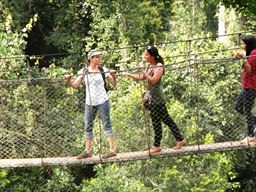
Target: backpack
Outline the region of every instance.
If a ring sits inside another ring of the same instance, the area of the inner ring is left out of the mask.
[[[106,82],[106,78],[104,70],[102,66],[100,65],[99,64],[98,69],[99,69],[103,79],[104,83],[104,87],[107,93],[108,90]]]

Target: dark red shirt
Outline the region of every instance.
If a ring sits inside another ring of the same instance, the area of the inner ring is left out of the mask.
[[[250,54],[248,59],[247,59],[251,66],[251,72],[247,72],[244,70],[243,69],[242,76],[242,85],[243,89],[256,89],[256,49],[254,49]]]

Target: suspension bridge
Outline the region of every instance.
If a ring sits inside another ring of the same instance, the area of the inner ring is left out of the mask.
[[[101,158],[107,149],[102,123],[97,117],[94,126],[94,132],[93,157],[79,160],[75,157],[84,149],[84,91],[82,86],[77,91],[69,87],[62,76],[58,75],[52,77],[32,76],[36,74],[28,63],[27,79],[0,79],[1,92],[0,109],[0,168],[9,167],[19,167],[90,164],[126,161],[173,156],[179,156],[202,153],[207,153],[255,147],[255,143],[240,143],[246,132],[246,119],[234,110],[235,99],[241,88],[240,80],[241,68],[241,61],[233,59],[233,52],[239,48],[240,34],[231,34],[231,38],[237,38],[237,43],[232,47],[226,48],[220,44],[216,50],[205,51],[211,37],[183,41],[157,45],[165,60],[165,74],[163,78],[164,89],[167,99],[167,106],[169,113],[176,123],[189,144],[178,150],[173,148],[175,142],[167,127],[163,126],[162,152],[150,154],[148,149],[153,143],[153,131],[148,111],[144,110],[141,103],[141,95],[145,86],[145,82],[133,82],[118,75],[123,71],[137,72],[143,62],[140,57],[144,47],[131,47],[124,49],[104,50],[106,57],[114,52],[124,58],[124,50],[133,56],[130,61],[120,61],[117,67],[117,87],[110,89],[109,94],[111,105],[111,119],[117,142],[117,156],[109,158]],[[0,62],[5,64],[17,58],[1,58]],[[25,61],[18,58],[21,62]]]

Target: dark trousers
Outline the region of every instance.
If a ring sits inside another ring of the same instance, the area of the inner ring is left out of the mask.
[[[165,104],[160,104],[162,105],[154,105],[149,108],[151,109],[149,109],[153,127],[154,131],[154,146],[160,146],[162,138],[162,127],[161,122],[162,122],[167,125],[170,129],[172,133],[176,140],[177,141],[182,141],[183,139],[177,126],[173,120],[169,115],[166,107]]]
[[[235,108],[237,112],[238,112],[241,114],[246,116],[248,133],[248,136],[254,136],[254,125],[256,122],[256,117],[252,115],[252,111],[251,113],[254,103],[254,102],[256,95],[256,90],[250,89],[246,89],[242,90],[237,99]]]

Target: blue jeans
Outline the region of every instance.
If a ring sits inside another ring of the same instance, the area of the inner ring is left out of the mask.
[[[113,136],[114,134],[112,128],[112,126],[110,120],[110,108],[109,99],[102,104],[94,106],[85,104],[85,129],[86,135],[85,135],[87,139],[91,139],[93,136],[93,126],[96,115],[97,111],[98,113],[99,117],[103,124],[105,130],[105,134],[108,136]]]
[[[256,117],[252,115],[252,111],[251,113],[254,103],[254,102],[256,95],[256,90],[250,89],[246,89],[242,90],[237,99],[235,108],[237,112],[238,112],[241,114],[246,116],[247,122],[248,136],[254,136],[254,125],[256,122]]]

